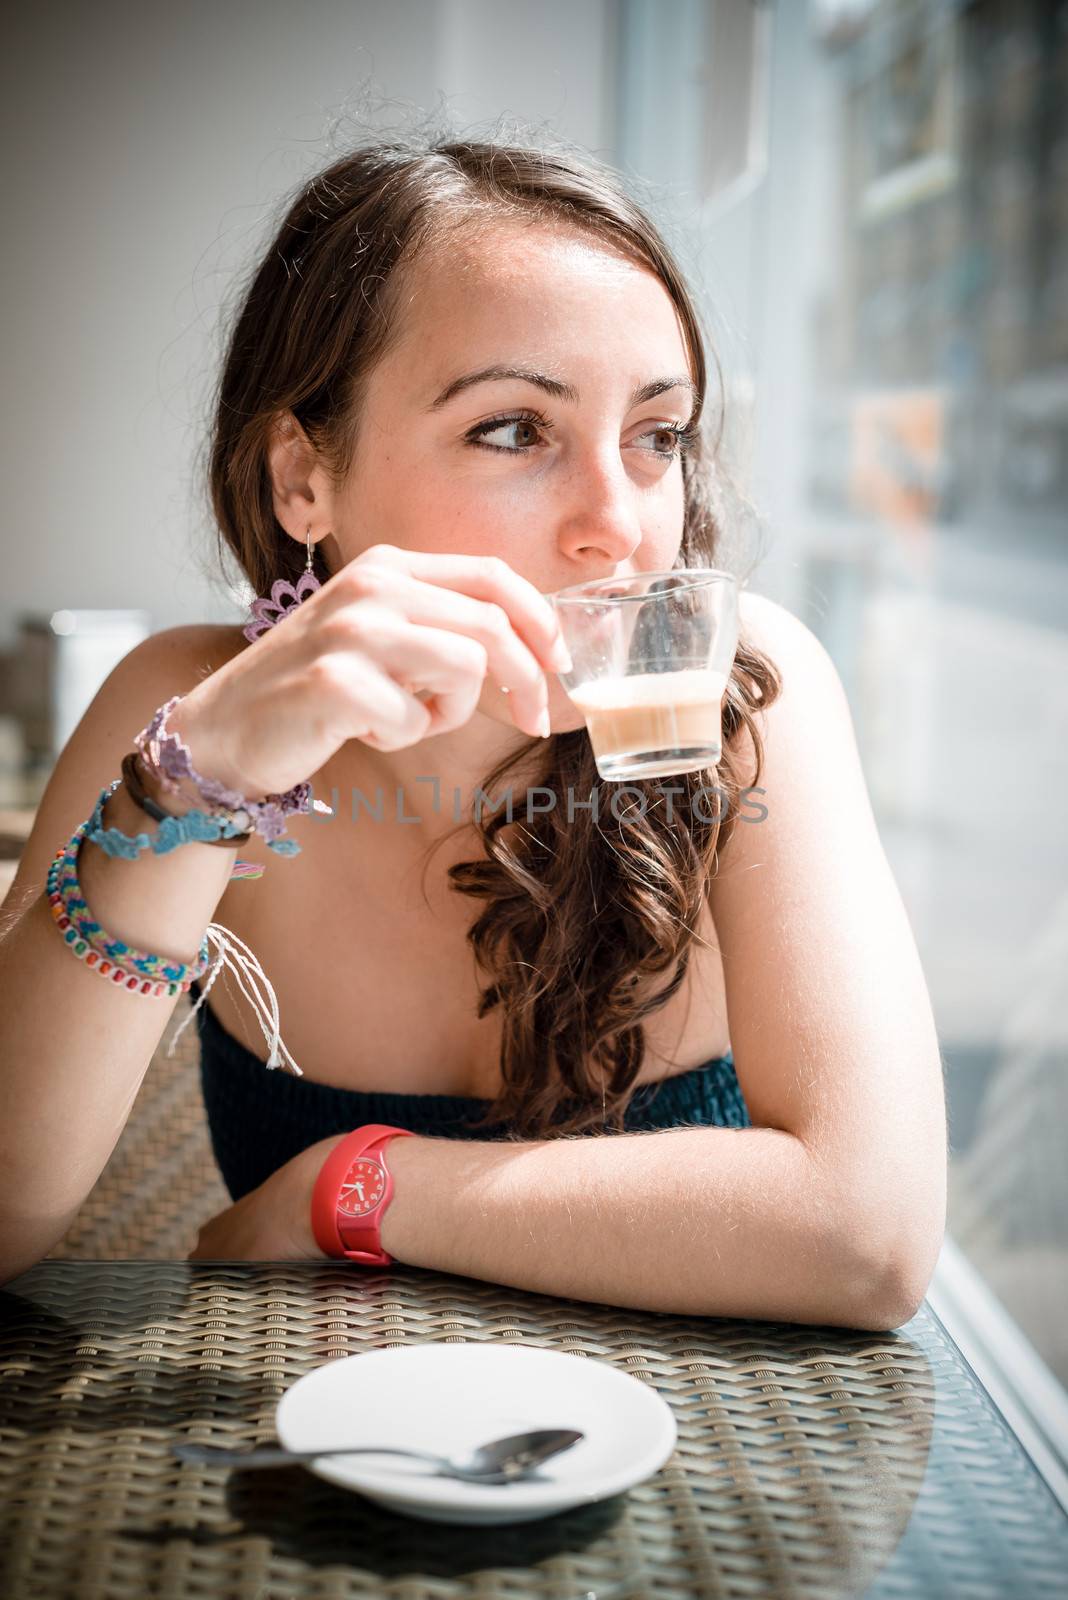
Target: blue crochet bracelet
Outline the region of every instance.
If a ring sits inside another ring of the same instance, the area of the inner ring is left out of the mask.
[[[119,777],[101,792],[89,822],[85,838],[103,850],[108,856],[135,859],[147,849],[158,855],[170,852],[186,842],[208,842],[244,833],[241,824],[229,817],[221,820],[196,809],[178,816],[168,815],[159,823],[153,836],[143,832],[130,836],[115,827],[103,827],[103,811],[105,803],[123,781]]]

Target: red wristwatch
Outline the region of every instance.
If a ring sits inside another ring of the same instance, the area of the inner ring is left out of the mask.
[[[385,1159],[386,1144],[395,1136],[413,1136],[412,1130],[377,1124],[366,1124],[346,1135],[326,1158],[316,1180],[312,1197],[312,1227],[318,1246],[328,1256],[353,1260],[368,1265],[388,1265],[395,1259],[381,1247],[380,1223],[393,1194],[393,1181]]]

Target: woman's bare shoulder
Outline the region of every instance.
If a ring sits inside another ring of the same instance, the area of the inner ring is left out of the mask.
[[[747,646],[760,652],[776,669],[782,686],[769,705],[757,705],[752,712],[753,723],[763,742],[789,728],[801,739],[809,739],[821,704],[830,704],[839,723],[845,706],[845,695],[836,667],[822,642],[807,624],[780,603],[743,589],[739,595],[740,636]],[[754,782],[755,752],[750,727],[741,721],[730,743],[748,783]]]
[[[780,603],[747,589],[739,591],[739,621],[741,631],[748,643],[770,657],[780,667],[780,656],[787,660],[797,651],[822,650],[822,646],[805,623]]]
[[[152,664],[153,670],[179,670],[185,675],[192,673],[204,677],[209,676],[248,646],[239,624],[195,623],[174,626],[150,635],[125,659],[131,662],[136,659]]]
[[[189,624],[164,629],[145,638],[118,662],[98,690],[59,756],[36,810],[35,819],[3,910],[25,903],[41,890],[49,861],[57,847],[90,812],[102,788],[120,774],[122,758],[158,707],[173,696],[187,694],[247,645],[239,625]]]

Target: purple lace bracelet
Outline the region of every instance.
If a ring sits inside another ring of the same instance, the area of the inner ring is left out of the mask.
[[[175,695],[158,708],[148,725],[134,740],[136,747],[165,790],[179,792],[183,779],[192,783],[201,798],[218,810],[223,809],[244,828],[249,827],[262,836],[272,850],[284,855],[295,855],[301,848],[295,840],[282,838],[287,831],[287,819],[294,814],[306,814],[312,810],[311,785],[306,780],[282,794],[272,794],[259,801],[250,800],[216,780],[200,775],[193,765],[191,753],[181,737],[167,728],[167,718],[184,696]]]

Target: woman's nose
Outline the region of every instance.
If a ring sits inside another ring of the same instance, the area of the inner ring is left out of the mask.
[[[621,461],[609,464],[586,455],[575,467],[559,519],[558,540],[561,553],[572,559],[599,557],[613,564],[627,560],[641,543],[642,535],[635,492]]]

